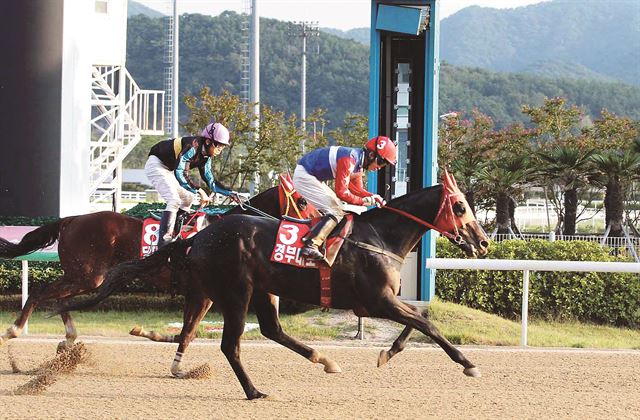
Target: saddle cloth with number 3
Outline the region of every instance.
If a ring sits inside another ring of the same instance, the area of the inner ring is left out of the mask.
[[[310,224],[302,222],[297,222],[285,219],[282,219],[280,223],[273,252],[272,251],[271,261],[303,268],[319,268],[325,264],[331,267],[345,239],[351,233],[353,216],[348,214],[329,237],[326,242],[325,260],[310,260],[300,257],[300,250],[304,245],[303,239],[313,225],[318,222],[321,218],[314,218]]]

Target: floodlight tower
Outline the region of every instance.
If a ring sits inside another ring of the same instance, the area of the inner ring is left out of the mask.
[[[300,115],[301,123],[301,128],[304,134],[306,130],[306,57],[307,37],[319,37],[319,31],[318,22],[304,21],[299,22],[294,22],[290,25],[289,32],[289,36],[296,36],[302,38],[302,54],[301,77],[301,111]],[[301,152],[305,153],[304,138],[301,142]]]

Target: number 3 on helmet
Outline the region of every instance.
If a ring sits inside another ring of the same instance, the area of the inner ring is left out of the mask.
[[[383,136],[378,136],[370,139],[365,145],[365,149],[376,152],[376,154],[386,160],[389,164],[396,165],[397,161],[397,149],[395,144],[390,138]]]

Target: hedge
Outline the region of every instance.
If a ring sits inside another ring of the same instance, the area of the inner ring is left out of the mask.
[[[573,320],[635,328],[640,328],[640,275],[631,273],[561,272],[533,272],[530,277],[529,312],[530,316],[551,320]],[[444,300],[461,304],[512,319],[518,319],[521,313],[522,295],[522,271],[438,270],[436,276],[436,295]],[[610,254],[611,250],[596,243],[584,241],[562,241],[550,242],[542,240],[523,241],[519,240],[510,240],[492,244],[487,259],[509,259],[595,261],[621,261]],[[462,258],[462,252],[446,240],[438,239],[437,258]]]

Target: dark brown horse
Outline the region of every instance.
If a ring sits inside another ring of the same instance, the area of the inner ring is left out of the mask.
[[[35,229],[24,236],[20,243],[14,244],[0,237],[0,258],[12,258],[27,254],[50,245],[58,239],[58,254],[64,274],[53,282],[46,285],[30,294],[20,314],[14,323],[0,339],[0,346],[5,341],[19,336],[32,312],[43,301],[63,299],[90,292],[98,288],[102,283],[108,270],[116,264],[126,261],[138,259],[140,255],[142,220],[114,212],[105,211],[91,214],[67,217]],[[273,187],[251,198],[249,205],[270,215],[277,217],[281,214],[278,187]],[[140,278],[144,281],[164,291],[181,292],[173,289],[179,282],[167,267],[158,275]],[[77,332],[70,314],[64,311],[61,316],[65,326],[66,339],[61,345],[71,345],[77,337]],[[179,341],[192,338],[183,335],[175,336],[162,336],[146,332],[137,326],[131,333],[159,341]],[[236,206],[225,214],[235,214],[239,213],[254,214],[249,208]],[[200,318],[204,316],[211,305],[211,300],[204,299],[198,304],[202,306]],[[217,216],[211,216],[209,222],[217,220]],[[292,197],[297,200],[301,197],[297,193]]]
[[[266,396],[254,387],[240,360],[240,338],[243,333],[248,306],[252,302],[259,322],[262,334],[301,355],[314,363],[323,363],[325,372],[340,372],[339,366],[327,357],[284,333],[280,324],[274,300],[275,295],[318,306],[320,299],[320,277],[317,270],[293,267],[270,261],[279,222],[270,219],[233,215],[211,225],[188,240],[170,244],[143,260],[129,262],[113,267],[95,299],[63,307],[59,311],[77,310],[95,305],[132,278],[151,275],[166,267],[188,271],[190,277],[185,296],[185,331],[195,330],[199,320],[188,315],[204,299],[212,299],[219,304],[225,323],[222,338],[221,348],[242,386],[249,400]],[[402,261],[415,246],[429,227],[434,227],[444,233],[470,256],[483,256],[487,253],[488,239],[468,208],[463,194],[453,194],[440,185],[410,193],[391,201],[387,208],[374,209],[354,217],[352,234],[345,242],[332,268],[331,307],[341,309],[351,309],[359,315],[390,319],[406,326],[405,330],[394,344],[393,355],[402,348],[412,329],[417,329],[431,338],[444,349],[451,359],[463,366],[466,376],[479,376],[479,370],[440,334],[436,327],[414,307],[398,298]],[[180,344],[172,370],[179,363],[185,347]]]

